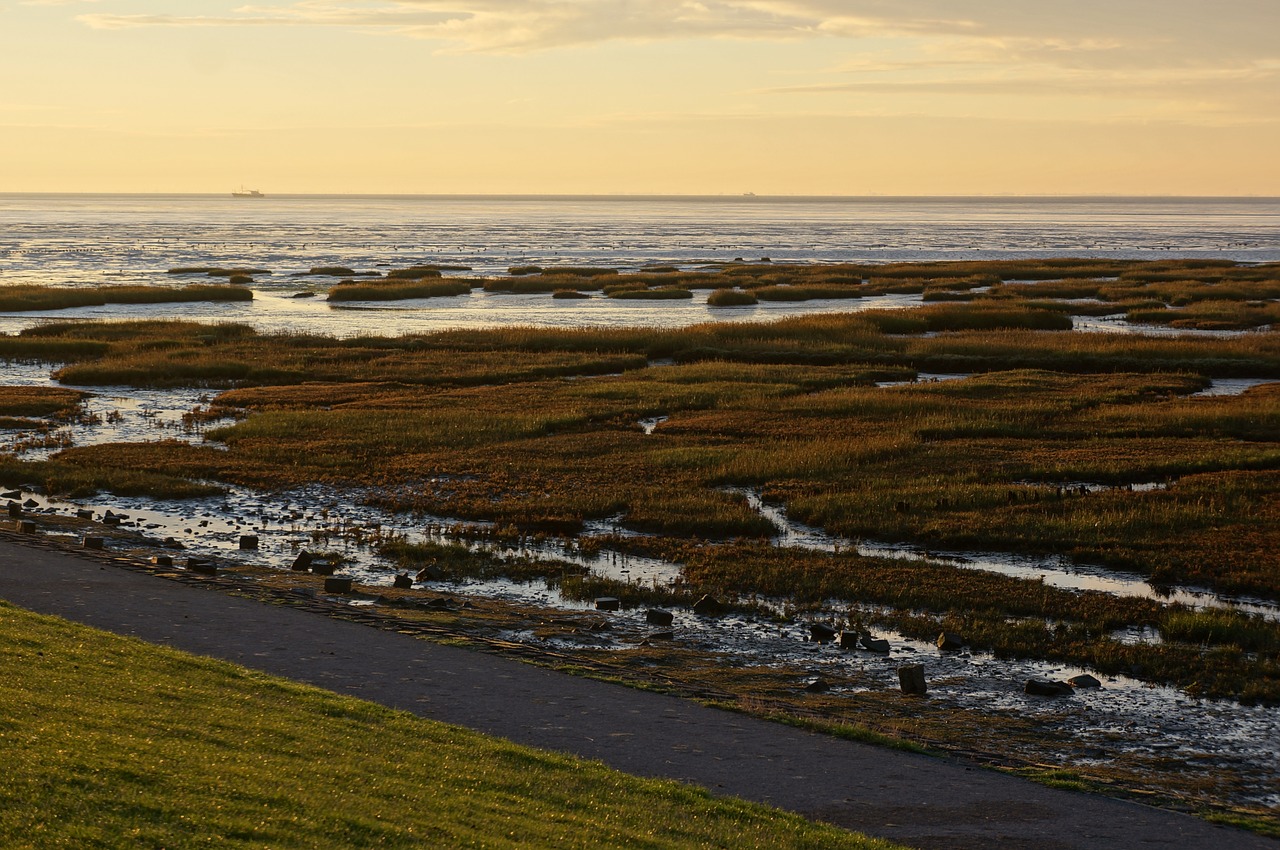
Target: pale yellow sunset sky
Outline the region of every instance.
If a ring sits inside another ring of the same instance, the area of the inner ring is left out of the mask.
[[[0,191],[224,192],[244,184],[271,193],[315,193],[1060,194],[1280,195],[1280,0],[386,0],[0,0]]]

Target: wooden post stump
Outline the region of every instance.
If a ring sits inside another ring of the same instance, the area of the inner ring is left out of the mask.
[[[83,548],[89,549],[100,550],[104,549],[105,543],[104,538],[96,536],[85,536],[82,541]]]

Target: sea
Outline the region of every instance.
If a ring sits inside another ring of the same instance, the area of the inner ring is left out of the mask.
[[[264,330],[350,335],[522,324],[561,326],[677,326],[716,320],[763,321],[790,315],[906,305],[911,298],[775,303],[733,308],[708,308],[705,293],[683,302],[621,302],[600,297],[575,301],[475,291],[471,295],[396,303],[330,305],[321,298],[293,297],[330,281],[296,276],[315,266],[344,266],[369,272],[426,263],[467,266],[466,276],[501,276],[512,266],[598,266],[630,271],[657,264],[691,270],[734,261],[790,264],[1079,257],[1152,259],[1211,258],[1253,263],[1280,261],[1280,198],[604,196],[425,196],[275,195],[235,199],[228,193],[207,195],[0,194],[0,285],[30,283],[76,286],[191,282],[166,273],[182,266],[255,267],[272,273],[255,276],[253,304],[119,306],[0,316],[0,332],[53,318],[138,318],[177,314],[201,320],[246,322]]]

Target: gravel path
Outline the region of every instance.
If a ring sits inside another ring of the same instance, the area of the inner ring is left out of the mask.
[[[26,542],[0,533],[0,596],[24,608],[232,662],[530,745],[598,759],[632,774],[674,778],[922,848],[1214,848],[1280,848],[1280,842],[1146,806],[1049,788],[953,760],[926,757],[849,742],[702,706],[691,701],[567,675],[495,655],[443,645],[309,611],[234,596],[199,583],[168,580],[98,558]]]

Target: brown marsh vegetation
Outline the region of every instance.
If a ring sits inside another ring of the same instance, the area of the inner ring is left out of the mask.
[[[842,536],[943,547],[1055,555],[1139,573],[1159,584],[1186,584],[1280,600],[1280,392],[1268,385],[1234,396],[1191,396],[1217,377],[1280,378],[1280,334],[1151,337],[1071,332],[1068,312],[1041,304],[1122,284],[1173,297],[1190,277],[1255,298],[1280,272],[1218,263],[1057,262],[859,267],[727,267],[703,276],[748,291],[780,286],[929,287],[976,296],[909,309],[818,315],[765,324],[710,324],[681,329],[562,330],[527,328],[455,331],[390,339],[259,335],[246,328],[175,322],[46,325],[0,341],[0,355],[67,363],[56,373],[65,383],[225,387],[213,404],[242,418],[208,434],[222,449],[169,442],[72,448],[46,464],[23,464],[23,475],[88,487],[141,486],[135,470],[148,469],[159,489],[181,480],[234,482],[273,488],[317,482],[381,489],[383,506],[563,534],[578,533],[586,520],[617,517],[622,526],[661,537],[617,544],[650,548],[685,565],[685,584],[668,597],[677,603],[696,590],[745,599],[757,594],[878,606],[883,624],[926,639],[943,628],[966,632],[974,645],[1006,655],[1055,659],[1177,684],[1196,694],[1280,702],[1280,633],[1275,623],[1142,600],[1055,589],[1044,584],[944,565],[782,549],[766,542],[776,529],[731,488],[753,487],[797,520]],[[1160,630],[1163,644],[1129,646],[1110,635],[1129,625]],[[975,373],[963,381],[904,383],[921,371]],[[601,590],[579,575],[561,579],[585,594]],[[666,288],[684,273],[648,274]],[[623,275],[610,282],[632,287],[647,275]],[[636,423],[667,416],[651,435]],[[513,278],[540,287],[551,274]],[[1084,495],[1080,483],[1113,485]],[[604,286],[584,272],[583,285]]]
[[[143,304],[211,301],[250,301],[253,297],[251,290],[237,285],[215,284],[194,284],[182,287],[156,286],[126,286],[64,287],[24,284],[0,287],[0,312],[12,312],[61,309],[109,304]]]

